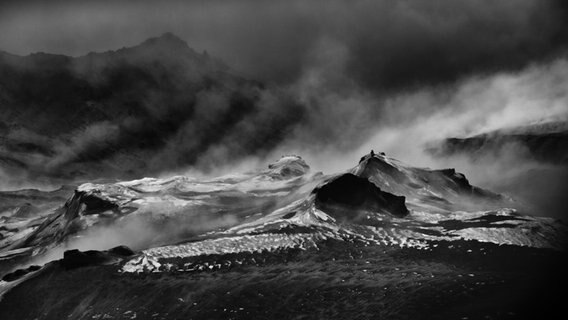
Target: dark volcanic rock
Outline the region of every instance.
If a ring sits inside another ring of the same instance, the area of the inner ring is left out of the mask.
[[[72,269],[91,265],[95,265],[102,264],[110,260],[108,256],[103,253],[104,252],[94,250],[90,250],[83,252],[76,249],[74,250],[69,250],[64,252],[64,257],[61,261],[61,264],[67,269]]]
[[[100,197],[90,194],[80,195],[82,203],[86,204],[86,214],[89,212],[98,212],[117,208],[116,204]]]
[[[132,250],[128,247],[123,245],[124,246],[117,246],[107,251],[111,254],[112,254],[120,256],[129,256],[134,255],[134,251]]]
[[[106,251],[90,250],[82,252],[76,249],[74,250],[69,250],[64,252],[64,256],[60,263],[65,269],[73,269],[88,266],[108,264],[116,261],[120,261],[123,257],[131,256],[135,253],[131,249],[125,246],[118,246]]]
[[[316,196],[316,206],[327,212],[338,213],[338,210],[345,214],[342,216],[335,216],[335,218],[351,220],[358,217],[360,211],[371,211],[391,214],[397,216],[404,216],[408,214],[408,210],[405,205],[405,197],[391,194],[383,191],[367,179],[359,177],[352,174],[348,173],[335,178],[313,191]]]
[[[41,267],[37,265],[32,265],[27,268],[23,269],[19,269],[7,274],[2,277],[2,280],[5,281],[9,282],[17,280],[30,273],[38,270],[42,268]]]
[[[0,302],[0,318],[4,320],[13,319],[101,319],[105,318],[168,319],[288,319],[292,318],[315,319],[555,319],[555,313],[564,309],[563,295],[556,294],[566,286],[566,260],[558,253],[528,248],[466,241],[452,242],[439,242],[430,250],[407,249],[331,241],[316,249],[262,259],[267,253],[254,254],[254,262],[245,265],[235,264],[228,270],[196,273],[188,272],[157,273],[140,275],[114,272],[113,268],[99,267],[77,269],[71,272],[55,268],[23,283],[6,294]]]

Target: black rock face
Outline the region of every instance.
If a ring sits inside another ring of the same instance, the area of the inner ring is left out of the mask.
[[[64,252],[64,256],[60,263],[65,269],[74,269],[89,266],[108,264],[121,259],[121,258],[133,255],[135,253],[131,249],[125,246],[118,246],[106,251],[90,250],[82,252],[76,249],[74,250],[69,250]]]
[[[90,195],[84,195],[80,194],[77,196],[81,197],[80,201],[86,205],[86,209],[85,210],[87,214],[90,212],[99,212],[101,211],[114,209],[118,206],[116,204],[96,196]]]
[[[123,245],[124,246],[117,246],[107,251],[111,254],[112,254],[120,256],[129,256],[134,255],[134,251],[128,247]]]
[[[109,260],[108,258],[103,252],[94,250],[90,250],[83,252],[76,249],[74,250],[69,250],[64,252],[64,257],[61,261],[61,264],[67,269],[73,269],[90,265],[94,265],[101,264]]]
[[[23,269],[18,269],[14,271],[3,276],[1,280],[8,282],[14,281],[17,280],[30,273],[38,270],[42,268],[41,267],[37,265],[32,265],[27,268]]]
[[[399,196],[383,191],[367,179],[359,177],[353,174],[347,173],[332,180],[313,191],[316,196],[316,207],[330,213],[335,214],[334,217],[340,220],[358,220],[361,211],[366,211],[379,212],[389,214],[396,216],[404,216],[408,214],[408,209],[406,208],[404,196]]]

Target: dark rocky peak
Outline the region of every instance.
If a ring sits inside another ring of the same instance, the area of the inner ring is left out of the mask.
[[[76,249],[64,251],[64,258],[58,261],[66,270],[90,266],[101,265],[116,263],[126,257],[132,256],[136,253],[126,246],[122,245],[105,251],[93,250],[81,251]]]
[[[64,55],[41,52],[34,53],[24,56],[16,55],[0,51],[0,70],[11,76],[15,72],[27,72],[31,71],[36,72],[48,72],[61,71],[68,67],[73,58]]]
[[[186,42],[177,36],[170,32],[166,32],[160,36],[147,39],[138,46],[141,47],[155,47],[172,49],[191,50],[193,51]]]
[[[200,60],[202,56],[194,50],[184,41],[178,37],[170,33],[166,33],[158,37],[150,38],[137,45],[130,47],[126,47],[116,50],[112,50],[104,52],[92,52],[76,60],[81,61],[85,61],[103,59],[128,59],[131,63],[141,58],[146,59],[170,61],[174,59],[190,58]]]
[[[394,159],[389,159],[384,152],[375,153],[372,149],[370,153],[362,157],[358,165],[354,171],[355,175],[365,178],[375,177],[379,175],[399,183],[405,183],[408,179],[401,167],[394,162]]]
[[[139,56],[155,59],[159,59],[165,62],[183,61],[196,63],[206,67],[212,68],[227,69],[226,65],[218,59],[210,56],[208,52],[199,53],[192,48],[183,40],[177,36],[169,32],[157,37],[149,38],[140,44],[130,48],[125,48],[118,51],[122,54],[130,55],[134,57]]]
[[[172,33],[166,33],[158,37],[150,38],[138,45],[124,48],[114,51],[109,51],[102,53],[90,53],[74,60],[74,70],[91,80],[99,78],[98,73],[103,72],[107,74],[119,71],[131,70],[137,68],[136,72],[142,70],[159,78],[189,77],[191,81],[195,81],[202,76],[210,76],[218,72],[229,71],[228,66],[220,60],[211,56],[207,53],[198,53],[183,40]]]
[[[185,41],[173,34],[168,32],[160,36],[147,39],[140,44],[132,47],[127,47],[117,50],[112,50],[104,52],[91,52],[86,55],[75,58],[59,54],[46,53],[42,52],[32,53],[26,56],[15,55],[0,51],[0,63],[4,63],[16,67],[21,70],[31,70],[35,71],[47,69],[59,70],[74,64],[74,68],[81,67],[85,64],[94,67],[104,63],[105,66],[112,66],[118,61],[124,60],[135,64],[138,62],[145,62],[161,60],[163,62],[168,62],[184,60],[188,60],[204,63],[213,59],[207,55],[198,53],[190,47]]]
[[[349,171],[354,175],[368,180],[382,190],[397,195],[403,195],[413,203],[425,204],[445,210],[457,210],[476,209],[471,204],[480,203],[482,208],[489,207],[490,202],[500,206],[507,200],[497,194],[471,185],[465,176],[454,169],[433,169],[412,167],[392,158],[387,157],[383,152],[376,153],[372,152],[362,157],[358,165]]]
[[[406,216],[409,212],[405,204],[405,197],[396,195],[383,191],[378,187],[367,179],[348,173],[347,173],[331,179],[314,190],[316,207],[326,212],[335,218],[335,219],[359,223],[364,222],[368,212],[375,212],[397,216]]]

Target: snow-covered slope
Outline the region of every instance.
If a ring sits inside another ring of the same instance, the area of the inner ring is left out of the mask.
[[[326,300],[329,292],[336,292],[348,306],[357,306],[350,315],[359,314],[361,307],[380,300],[385,314],[418,314],[409,305],[425,296],[437,312],[445,312],[447,304],[470,302],[472,296],[485,297],[487,290],[494,292],[500,302],[465,314],[518,312],[519,301],[528,295],[511,296],[511,280],[519,289],[557,285],[546,276],[564,269],[562,261],[567,225],[552,219],[521,215],[509,206],[512,200],[471,185],[464,176],[452,169],[436,170],[413,167],[381,154],[368,154],[355,167],[333,175],[311,172],[308,165],[299,156],[286,156],[262,170],[206,179],[178,176],[162,179],[149,178],[113,183],[89,183],[78,186],[66,203],[53,211],[43,212],[28,229],[24,220],[19,233],[6,233],[0,255],[3,278],[0,282],[0,316],[10,318],[59,318],[63,315],[79,318],[93,318],[133,316],[146,319],[187,317],[224,318],[214,307],[197,305],[207,301],[248,316],[260,309],[254,305],[268,295],[277,294],[270,302],[293,299],[292,309]],[[19,306],[28,299],[35,301],[29,306]],[[43,267],[32,265],[49,261]],[[461,313],[449,312],[460,319]],[[134,250],[117,245],[126,244]]]
[[[311,172],[303,159],[297,156],[286,156],[262,170],[207,179],[178,176],[162,179],[151,178],[107,184],[86,183],[78,187],[71,198],[64,205],[45,217],[42,223],[2,239],[4,246],[0,257],[6,262],[22,263],[57,250],[76,248],[102,249],[124,244],[142,252],[124,264],[123,271],[141,271],[190,270],[196,267],[183,259],[201,256],[261,252],[318,247],[319,242],[333,239],[344,241],[362,241],[370,244],[404,246],[427,249],[432,241],[468,240],[533,247],[562,248],[565,226],[551,219],[521,216],[510,207],[512,200],[471,185],[465,177],[453,169],[434,170],[412,167],[382,154],[370,154],[363,157],[357,166],[342,173],[329,176]]]

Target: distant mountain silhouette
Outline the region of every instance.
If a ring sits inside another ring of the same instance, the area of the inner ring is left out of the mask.
[[[202,156],[206,165],[215,162],[214,156],[207,156],[208,150],[216,149],[216,155],[223,156],[229,152],[235,157],[268,148],[282,139],[283,133],[301,117],[301,108],[282,93],[266,87],[259,82],[245,79],[235,73],[224,63],[206,53],[198,53],[173,34],[167,33],[159,37],[149,39],[134,47],[99,53],[92,53],[76,58],[53,54],[37,53],[26,56],[17,56],[4,52],[0,53],[0,155],[0,168],[12,175],[25,174],[60,177],[127,177],[194,164]],[[260,101],[269,96],[273,104],[286,107],[287,112],[269,112]]]
[[[436,155],[447,155],[463,153],[475,156],[483,156],[494,153],[512,146],[518,149],[521,148],[527,156],[546,163],[568,166],[568,120],[563,121],[552,121],[497,130],[469,137],[461,138],[450,138],[446,139],[439,144],[431,147],[429,151]]]
[[[505,166],[513,167],[519,163],[527,163],[528,169],[511,177],[504,176],[493,185],[494,190],[501,192],[506,192],[516,198],[522,199],[532,207],[531,211],[544,215],[563,217],[568,209],[568,204],[565,200],[565,195],[568,191],[568,120],[547,121],[539,123],[496,130],[468,137],[458,138],[448,138],[442,141],[431,145],[427,150],[436,157],[444,157],[461,156],[469,159],[478,165],[483,166],[493,161],[505,162]]]

